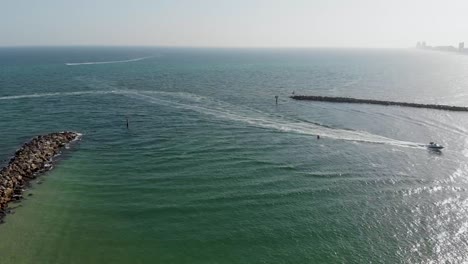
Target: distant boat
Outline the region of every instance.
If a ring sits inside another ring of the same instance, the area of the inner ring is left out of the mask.
[[[430,149],[437,149],[439,150],[444,148],[442,145],[434,143],[435,142],[431,142],[426,146]]]

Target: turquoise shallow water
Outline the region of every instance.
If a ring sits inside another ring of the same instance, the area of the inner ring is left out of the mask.
[[[452,54],[396,50],[251,50],[133,48],[0,48],[0,159],[8,159],[18,146],[34,135],[60,130],[74,130],[84,133],[83,140],[61,158],[55,169],[43,177],[44,182],[28,191],[33,194],[19,205],[0,227],[0,263],[368,263],[459,263],[467,261],[468,221],[467,212],[468,122],[464,113],[395,107],[299,102],[286,98],[292,93],[355,97],[468,106],[468,57]],[[442,153],[431,152],[419,146],[432,140],[447,146]],[[279,106],[274,105],[274,95],[280,95]],[[125,129],[126,116],[130,121],[130,130]]]

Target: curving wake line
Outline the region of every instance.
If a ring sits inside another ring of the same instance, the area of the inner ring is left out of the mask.
[[[23,99],[32,98],[51,97],[72,96],[84,95],[89,94],[106,94],[119,93],[116,91],[78,91],[76,92],[62,92],[46,93],[34,94],[24,95],[20,95],[6,96],[0,97],[0,100],[8,100]]]
[[[127,60],[113,61],[94,62],[90,62],[72,63],[65,63],[65,65],[70,66],[87,65],[104,64],[122,63],[133,62],[139,61],[153,57],[154,56],[147,56],[149,57],[144,57],[132,59]]]
[[[314,136],[318,135],[329,138],[357,142],[392,145],[401,147],[424,148],[424,144],[397,140],[373,134],[367,132],[334,128],[329,127],[288,117],[273,115],[259,110],[241,106],[234,105],[229,103],[212,99],[212,98],[200,96],[188,93],[178,93],[147,91],[126,90],[122,95],[150,103],[176,108],[193,111],[204,114],[227,120],[239,122],[256,127],[270,129],[282,132],[294,133]]]
[[[8,100],[43,97],[51,97],[112,94],[119,95],[153,104],[195,112],[220,119],[242,123],[254,127],[269,129],[281,132],[293,133],[314,136],[319,135],[324,138],[328,138],[358,142],[393,145],[393,146],[417,148],[424,148],[424,144],[397,140],[377,135],[362,131],[349,130],[329,127],[322,125],[293,118],[269,113],[245,106],[240,106],[217,100],[211,98],[189,93],[178,92],[142,91],[132,90],[106,90],[102,91],[88,91],[62,92],[24,95],[6,96],[0,97],[0,100]]]

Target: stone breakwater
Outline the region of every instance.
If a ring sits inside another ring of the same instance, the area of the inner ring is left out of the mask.
[[[445,105],[431,104],[425,104],[413,103],[401,102],[378,100],[365,99],[361,99],[346,97],[336,97],[318,96],[314,96],[297,95],[289,97],[296,100],[320,101],[322,102],[345,103],[371,104],[379,105],[392,106],[390,105],[397,106],[433,109],[441,110],[454,111],[464,111],[468,112],[468,107],[456,106]]]
[[[22,194],[28,183],[42,173],[51,169],[53,160],[67,144],[80,138],[81,134],[73,132],[60,132],[37,136],[18,149],[8,163],[0,172],[0,222],[3,222],[2,218],[9,212],[8,205],[10,202],[22,200]]]

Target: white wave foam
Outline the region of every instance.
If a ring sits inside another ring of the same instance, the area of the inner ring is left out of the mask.
[[[6,96],[0,97],[0,100],[11,100],[20,99],[33,98],[50,97],[71,96],[76,96],[90,94],[105,94],[118,93],[118,91],[113,90],[111,91],[86,91],[68,92],[64,92],[44,93],[32,94],[24,95],[20,95]]]
[[[404,147],[423,148],[425,144],[397,140],[361,131],[332,128],[288,117],[266,113],[256,109],[243,106],[238,106],[211,98],[189,93],[177,92],[144,91],[130,90],[110,90],[98,91],[86,91],[46,93],[38,94],[8,96],[0,97],[0,100],[8,100],[43,97],[112,94],[121,95],[130,98],[168,107],[192,111],[222,119],[243,123],[251,126],[284,132],[315,136],[319,135],[324,138],[328,138],[358,142],[385,144]]]
[[[111,61],[93,62],[83,62],[65,63],[65,65],[69,66],[88,65],[104,64],[123,63],[134,62],[139,61],[153,57],[151,56],[147,57],[144,57],[132,59],[127,60]]]
[[[244,123],[252,126],[285,132],[289,132],[314,136],[319,135],[322,137],[359,142],[383,144],[406,147],[420,148],[424,145],[417,143],[397,140],[361,131],[357,131],[333,128],[327,127],[312,123],[285,117],[274,115],[250,108],[237,106],[210,98],[187,93],[179,93],[157,92],[127,90],[126,92],[121,94],[131,98],[138,99],[151,103],[188,110],[195,111],[206,115],[210,115],[215,117]]]

